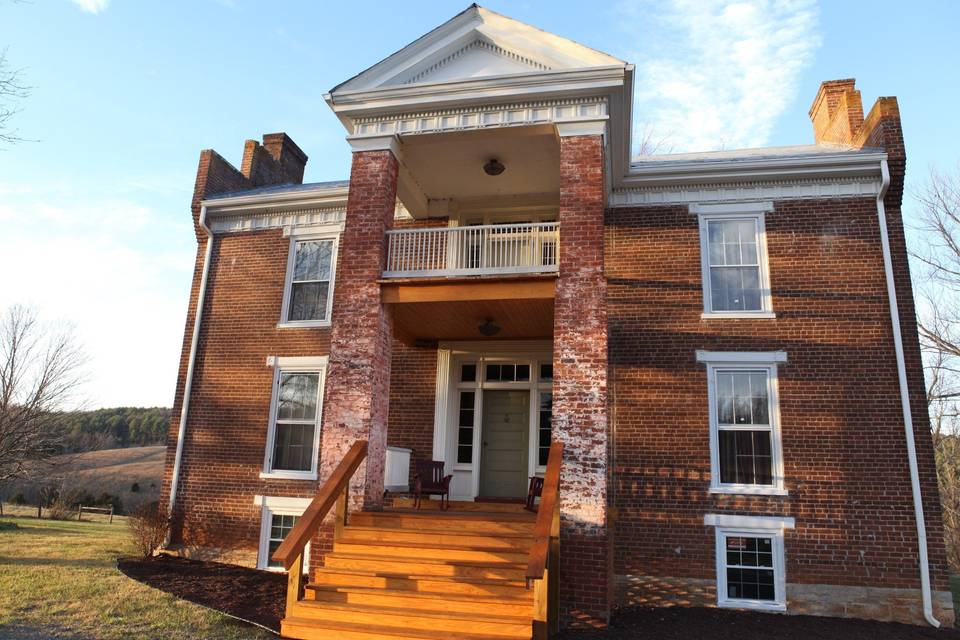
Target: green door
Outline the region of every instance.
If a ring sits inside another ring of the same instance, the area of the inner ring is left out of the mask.
[[[483,390],[483,408],[482,441],[480,467],[480,497],[523,497],[527,495],[529,438],[529,410],[530,392],[526,390]]]

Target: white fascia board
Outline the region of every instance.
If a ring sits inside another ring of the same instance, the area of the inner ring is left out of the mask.
[[[337,186],[305,190],[301,189],[289,192],[269,193],[254,194],[204,200],[200,204],[207,207],[208,215],[214,215],[268,208],[278,208],[331,207],[346,204],[349,186]]]
[[[704,519],[704,525],[736,529],[778,530],[795,528],[795,519],[791,517],[765,516],[751,516],[720,514],[705,514]]]
[[[887,156],[885,152],[859,153],[780,158],[713,160],[655,164],[639,167],[635,164],[630,166],[628,175],[624,176],[622,186],[626,188],[696,184],[745,180],[828,177],[876,176],[880,175],[880,166]]]

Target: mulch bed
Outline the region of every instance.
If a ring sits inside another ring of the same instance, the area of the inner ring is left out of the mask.
[[[702,638],[719,640],[960,640],[960,631],[951,629],[936,630],[930,627],[847,619],[748,612],[709,608],[663,607],[657,608],[631,607],[616,610],[610,627],[602,631],[569,631],[560,635],[563,640],[695,640]],[[286,575],[231,565],[166,556],[146,560],[123,558],[117,561],[119,570],[131,578],[183,599],[278,632],[286,595]]]
[[[160,556],[146,560],[131,558],[119,558],[117,568],[128,577],[180,598],[215,610],[239,619],[256,624],[278,633],[285,603],[287,580],[287,575],[232,565],[167,556]]]
[[[952,629],[934,629],[930,627],[850,619],[786,615],[707,608],[663,607],[657,608],[632,607],[616,610],[611,625],[606,631],[569,631],[560,635],[563,640],[634,640],[645,639],[668,640],[696,640],[702,638],[713,640],[942,640],[960,640],[960,631]]]

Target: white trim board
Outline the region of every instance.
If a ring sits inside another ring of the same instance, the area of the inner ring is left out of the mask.
[[[785,516],[750,516],[730,514],[715,514],[711,513],[704,516],[704,525],[709,526],[715,526],[731,528],[739,528],[763,530],[788,529],[795,529],[795,518]]]

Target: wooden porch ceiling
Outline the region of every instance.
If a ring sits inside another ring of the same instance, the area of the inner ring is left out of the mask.
[[[395,337],[409,343],[418,340],[480,340],[488,337],[492,339],[547,339],[553,335],[555,277],[536,277],[538,278],[437,280],[381,280],[381,300],[392,307]],[[488,318],[501,329],[494,336],[484,336],[478,329]]]

